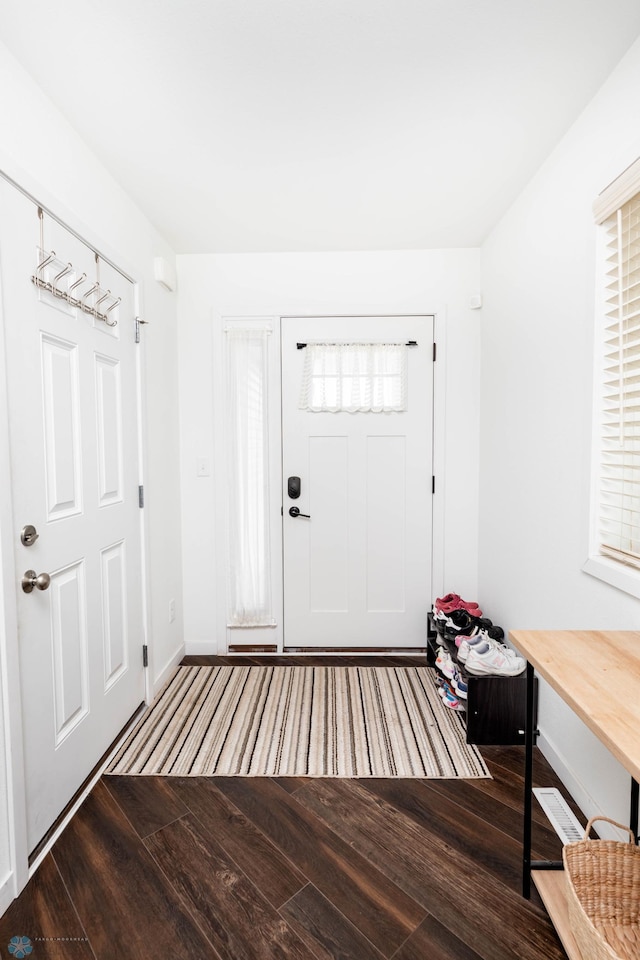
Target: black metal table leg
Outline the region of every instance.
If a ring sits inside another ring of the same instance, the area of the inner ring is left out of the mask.
[[[534,720],[534,667],[527,662],[526,675],[526,703],[525,726],[525,762],[524,785],[524,814],[522,891],[525,898],[529,899],[531,890],[531,856],[532,794],[533,778],[532,774],[533,754],[533,749],[535,737]]]
[[[640,793],[639,783],[632,776],[631,783],[630,819],[630,828],[633,832],[637,843],[638,843],[639,817],[640,807],[639,799]]]

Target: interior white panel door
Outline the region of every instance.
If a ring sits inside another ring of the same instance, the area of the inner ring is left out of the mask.
[[[425,646],[426,618],[431,599],[433,372],[433,317],[371,317],[282,318],[283,527],[284,575],[284,644],[286,648],[420,648]],[[297,344],[311,342],[418,343],[408,349],[408,398],[406,411],[381,413],[313,412],[299,408],[305,353]],[[301,496],[295,500],[289,496],[287,479],[291,476],[301,477]],[[310,517],[289,515],[292,505]]]
[[[0,179],[0,268],[3,318],[6,340],[15,546],[29,847],[34,849],[144,698],[141,532],[138,485],[137,384],[133,285],[108,265],[100,263],[100,285],[123,299],[109,317],[118,323],[111,327],[30,282],[38,260],[38,223],[35,205]],[[58,281],[58,290],[67,290],[86,273],[90,282],[77,285],[73,295],[79,298],[97,277],[94,254],[67,230],[45,217],[45,246],[74,269]],[[25,593],[20,582],[27,569],[50,575],[49,588]],[[29,523],[36,527],[38,538],[30,547],[21,543],[21,529]],[[45,269],[45,279],[54,280],[61,264]]]

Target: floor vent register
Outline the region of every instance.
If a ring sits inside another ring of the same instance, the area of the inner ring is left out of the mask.
[[[533,792],[554,829],[564,844],[584,839],[584,829],[557,788],[540,787],[542,788],[533,788]]]

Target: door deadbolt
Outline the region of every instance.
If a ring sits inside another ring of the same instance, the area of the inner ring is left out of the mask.
[[[28,524],[23,527],[20,537],[22,544],[27,547],[33,545],[39,537],[35,526]]]
[[[36,588],[41,591],[48,589],[50,582],[50,575],[47,573],[36,574],[35,570],[27,570],[23,576],[22,581],[22,590],[26,593],[31,593],[35,587]]]
[[[300,477],[296,476],[289,476],[287,483],[287,490],[289,498],[296,499],[300,497],[301,489],[301,482]]]

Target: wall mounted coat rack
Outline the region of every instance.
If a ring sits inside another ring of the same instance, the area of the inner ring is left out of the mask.
[[[117,320],[110,315],[122,299],[112,294],[110,290],[101,287],[99,280],[91,282],[85,272],[65,289],[60,286],[62,280],[74,272],[73,265],[57,258],[55,251],[45,251],[38,247],[39,261],[31,280],[36,286],[47,291],[55,297],[64,301],[110,326],[116,326]],[[82,292],[82,287],[89,283],[89,288]],[[46,279],[45,271],[49,272],[51,279]]]
[[[70,284],[71,275],[75,275],[73,265],[58,258],[54,250],[48,251],[44,249],[44,210],[38,206],[39,234],[38,257],[36,269],[31,279],[35,286],[48,292],[54,297],[63,301],[111,327],[117,326],[117,320],[112,314],[122,299],[116,296],[108,289],[104,289],[100,283],[100,257],[94,252],[96,271],[96,279],[92,282],[84,272]],[[83,291],[84,284],[89,284],[89,288]]]

